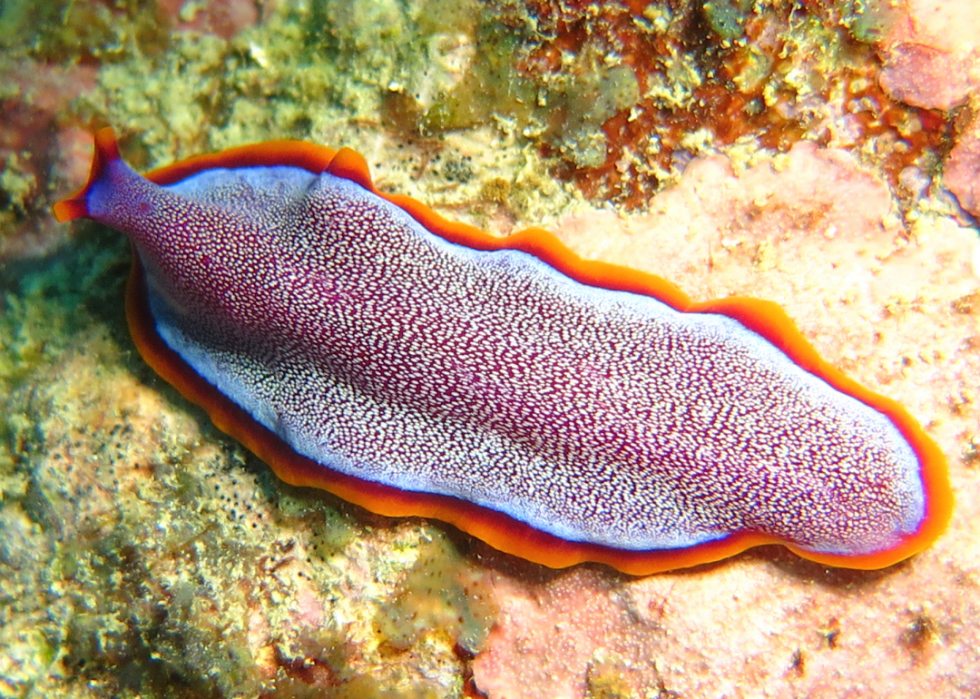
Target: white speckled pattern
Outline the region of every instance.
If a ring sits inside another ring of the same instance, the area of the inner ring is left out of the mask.
[[[725,316],[679,313],[652,298],[584,286],[521,251],[479,252],[443,241],[405,213],[347,180],[285,167],[209,171],[162,189],[113,162],[110,183],[94,186],[88,198],[92,217],[129,234],[146,268],[152,313],[161,337],[204,377],[302,453],[333,469],[404,489],[453,495],[501,512],[564,539],[634,550],[682,548],[745,530],[762,531],[809,550],[850,555],[884,549],[919,526],[925,508],[917,456],[887,417],[802,370],[767,341]]]

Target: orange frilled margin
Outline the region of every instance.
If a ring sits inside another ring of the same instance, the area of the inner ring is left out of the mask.
[[[582,284],[651,296],[682,312],[721,314],[732,318],[777,346],[796,363],[837,389],[887,415],[918,454],[925,491],[926,514],[919,529],[892,548],[868,555],[852,556],[813,553],[774,538],[754,533],[737,533],[723,540],[675,550],[630,551],[568,541],[552,536],[500,513],[448,496],[411,492],[341,474],[300,455],[198,375],[158,337],[149,309],[142,269],[135,251],[127,291],[126,315],[135,342],[144,359],[186,398],[204,408],[218,428],[236,438],[290,484],[320,488],[373,512],[388,516],[419,516],[445,521],[503,551],[556,569],[589,561],[607,564],[627,574],[642,575],[720,560],[758,545],[780,543],[802,557],[822,564],[859,569],[875,569],[892,565],[926,548],[945,530],[954,504],[943,453],[901,405],[858,384],[820,357],[781,308],[774,303],[751,298],[735,297],[696,303],[673,284],[657,276],[621,266],[580,258],[544,229],[530,228],[501,239],[469,225],[448,221],[423,204],[407,196],[385,194],[374,188],[365,159],[348,147],[338,151],[304,142],[276,141],[235,148],[215,154],[193,157],[145,174],[156,184],[172,184],[207,169],[281,165],[300,167],[316,174],[324,171],[349,179],[406,211],[426,229],[450,242],[485,251],[511,249],[531,254]],[[119,155],[112,129],[101,129],[96,135],[96,154],[89,183],[73,197],[55,206],[59,221],[85,216],[84,197],[102,166]]]

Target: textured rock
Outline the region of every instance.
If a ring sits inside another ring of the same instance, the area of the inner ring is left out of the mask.
[[[81,697],[440,697],[465,695],[468,678],[496,697],[751,697],[978,696],[976,603],[980,573],[980,395],[980,244],[930,181],[940,160],[944,118],[897,106],[879,90],[874,60],[849,68],[837,62],[855,47],[812,11],[833,3],[780,4],[783,20],[754,12],[744,21],[754,40],[734,43],[729,68],[753,101],[710,114],[734,130],[733,158],[696,158],[670,190],[638,193],[642,212],[626,217],[602,202],[590,207],[541,155],[547,124],[522,123],[475,80],[488,116],[483,126],[419,139],[412,115],[396,120],[399,93],[439,101],[431,86],[463,84],[476,47],[475,20],[460,21],[455,2],[280,2],[233,40],[159,28],[152,3],[55,3],[7,2],[2,22],[20,8],[54,8],[38,42],[33,13],[16,29],[44,60],[4,63],[2,140],[18,158],[3,188],[0,249],[0,616],[0,697],[37,695]],[[826,570],[772,547],[699,569],[635,580],[588,566],[555,573],[509,560],[437,525],[376,518],[317,493],[285,488],[140,362],[123,322],[121,297],[128,259],[121,235],[46,224],[46,203],[82,183],[89,160],[87,125],[102,119],[118,127],[127,155],[142,168],[254,140],[302,137],[364,153],[380,187],[443,206],[443,213],[504,232],[517,225],[546,225],[576,206],[554,229],[581,254],[662,273],[697,299],[745,293],[781,303],[824,356],[867,385],[900,401],[923,423],[949,457],[957,504],[950,530],[934,547],[905,564],[876,574]],[[977,2],[913,0],[877,46],[896,96],[936,108],[961,103],[976,83]],[[591,54],[542,53],[544,97],[576,84],[576,71],[620,36],[666,30],[674,69],[656,99],[689,98],[702,76],[684,51],[681,15],[668,18],[651,6],[648,18],[568,23],[563,41],[587,34]],[[718,143],[682,123],[682,141],[633,140],[610,167],[632,182],[636,158],[659,157],[653,146],[674,144],[669,176]],[[946,165],[945,184],[970,208],[972,132],[968,127]],[[821,142],[828,117],[833,151],[804,145],[771,158],[801,134]],[[619,128],[661,122],[663,112],[622,114]],[[538,26],[525,3],[499,2],[526,27]],[[880,119],[899,124],[881,137]]]
[[[884,61],[884,66],[881,76],[881,85],[893,98],[913,105],[947,111],[966,102],[970,94],[980,86],[980,72],[975,61],[980,54],[977,29],[980,25],[980,5],[972,0],[908,0],[907,13],[894,22],[892,30],[879,45],[879,51]]]
[[[823,355],[861,381],[901,401],[924,423],[949,456],[958,505],[950,531],[932,548],[908,562],[883,571],[865,572],[828,569],[805,562],[776,547],[761,548],[723,563],[636,580],[585,568],[562,573],[548,582],[528,585],[499,572],[493,587],[502,615],[474,666],[475,683],[493,699],[594,696],[613,687],[612,696],[659,696],[794,697],[867,696],[868,688],[889,697],[970,696],[980,691],[980,673],[973,658],[980,632],[970,620],[980,613],[980,534],[974,524],[980,517],[975,468],[969,465],[980,414],[975,387],[980,368],[977,304],[968,302],[980,288],[980,244],[976,232],[939,217],[922,217],[907,236],[894,213],[888,188],[844,153],[799,145],[772,167],[763,163],[736,177],[724,157],[693,161],[678,186],[654,198],[649,214],[623,218],[607,212],[583,213],[561,220],[557,230],[579,253],[640,267],[675,280],[697,299],[735,294],[762,295],[783,304]]]
[[[951,151],[945,164],[943,174],[943,183],[957,198],[961,206],[975,216],[980,216],[980,113],[976,113],[960,133],[956,144]]]

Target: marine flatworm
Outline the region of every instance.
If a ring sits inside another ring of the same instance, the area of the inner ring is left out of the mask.
[[[140,177],[121,161],[113,132],[98,131],[91,177],[83,190],[55,207],[59,220],[87,217],[126,233],[136,251],[127,294],[127,315],[135,342],[150,365],[290,483],[320,487],[380,514],[427,516],[449,522],[500,549],[555,568],[595,560],[630,573],[647,573],[716,560],[752,546],[775,541],[816,562],[859,568],[885,567],[924,548],[942,532],[953,506],[943,455],[900,405],[857,384],[820,358],[780,308],[769,302],[737,297],[694,304],[680,289],[658,277],[614,265],[580,259],[544,230],[530,229],[502,239],[444,219],[413,199],[377,192],[359,155],[291,141],[258,144],[180,162]]]

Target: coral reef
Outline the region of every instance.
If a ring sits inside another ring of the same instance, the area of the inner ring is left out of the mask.
[[[10,0],[0,13],[0,401],[0,697],[392,697],[863,696],[978,695],[976,586],[980,583],[980,401],[980,249],[976,223],[980,169],[978,6],[973,0],[686,0],[599,2],[576,0],[286,0],[30,2]],[[823,569],[773,547],[681,573],[632,580],[595,566],[554,573],[507,558],[437,523],[377,518],[326,495],[285,486],[143,366],[125,329],[121,298],[129,255],[121,236],[95,227],[55,225],[49,205],[85,180],[91,129],[109,121],[119,130],[127,159],[142,169],[249,141],[299,137],[363,152],[380,187],[419,198],[447,215],[504,233],[525,225],[547,225],[578,253],[665,275],[697,299],[743,293],[779,301],[828,361],[907,406],[948,454],[957,503],[950,531],[934,547],[899,567],[867,573]]]

